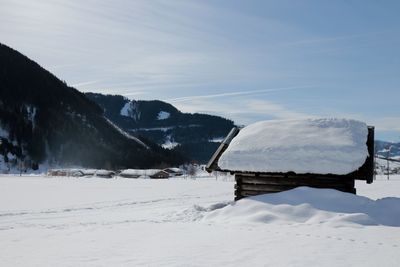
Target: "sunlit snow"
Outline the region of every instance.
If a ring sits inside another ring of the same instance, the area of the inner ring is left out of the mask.
[[[165,111],[160,111],[158,114],[157,119],[160,120],[164,120],[169,118],[170,117],[170,113]]]
[[[242,129],[219,159],[219,165],[222,169],[242,171],[269,172],[287,172],[292,171],[298,173],[347,174],[358,169],[365,161],[368,155],[366,142],[368,133],[367,124],[358,121],[343,119],[309,119],[305,120],[288,120],[262,121],[249,125]]]
[[[231,176],[170,179],[163,180],[115,178],[111,179],[91,178],[20,176],[0,176],[0,257],[2,266],[223,266],[397,266],[400,261],[400,210],[400,176],[391,176],[391,181],[380,175],[371,186],[362,181],[356,185],[359,196],[327,189],[298,188],[290,191],[245,199],[233,203],[234,182]]]

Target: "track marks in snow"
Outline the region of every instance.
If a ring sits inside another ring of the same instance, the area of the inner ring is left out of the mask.
[[[328,240],[332,242],[348,242],[358,244],[369,245],[384,246],[395,247],[399,247],[399,245],[397,244],[390,244],[382,242],[374,242],[363,240],[361,240],[357,238],[351,238],[332,235],[315,234],[309,233],[304,233],[294,232],[297,231],[302,231],[306,229],[302,229],[300,225],[292,226],[287,225],[287,226],[292,227],[291,231],[286,230],[281,232],[279,231],[275,231],[272,233],[277,234],[278,234],[290,236],[297,238],[305,238],[324,239]],[[269,232],[268,230],[265,231]]]
[[[384,242],[380,240],[369,241],[358,237],[344,237],[340,235],[330,234],[324,234],[325,229],[320,229],[316,233],[312,226],[304,224],[281,224],[279,225],[271,225],[271,229],[267,229],[263,227],[257,226],[246,226],[240,227],[240,231],[246,231],[253,232],[255,231],[260,233],[260,235],[267,233],[269,235],[282,236],[286,236],[290,238],[293,242],[297,242],[296,239],[304,239],[325,240],[329,242],[336,242],[340,245],[342,243],[348,243],[356,245],[364,245],[365,247],[374,246],[378,247],[379,246],[396,248],[400,247],[400,244],[389,242]],[[338,232],[334,231],[338,234],[343,234],[342,232]]]
[[[191,222],[201,219],[205,213],[228,205],[230,202],[219,203],[204,207],[194,203],[199,203],[200,196],[184,194],[177,197],[170,197],[135,201],[129,200],[125,200],[106,202],[98,202],[76,206],[34,211],[13,211],[0,213],[0,231],[4,231],[23,228],[53,229],[53,230],[82,228],[93,227],[111,227],[123,224],[149,223]],[[220,198],[222,195],[209,195],[208,198],[213,199]],[[98,216],[103,219],[99,221]]]
[[[96,203],[90,204],[83,206],[70,207],[66,208],[55,209],[51,209],[39,211],[24,211],[10,212],[0,213],[0,219],[5,217],[9,217],[31,215],[39,215],[52,214],[65,213],[85,211],[107,209],[122,207],[126,207],[140,205],[149,205],[161,202],[167,202],[179,200],[198,199],[201,197],[195,196],[182,196],[184,197],[169,198],[165,198],[149,200],[140,201],[112,202],[100,202],[103,204]]]

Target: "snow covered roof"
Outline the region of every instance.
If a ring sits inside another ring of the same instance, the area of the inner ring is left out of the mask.
[[[343,175],[355,171],[364,164],[368,156],[368,149],[366,144],[368,135],[368,128],[365,123],[353,120],[343,119],[307,119],[303,120],[285,120],[263,121],[252,124],[242,129],[229,145],[218,161],[218,165],[222,170],[258,172],[280,172],[284,173],[292,171],[296,173],[334,174]]]

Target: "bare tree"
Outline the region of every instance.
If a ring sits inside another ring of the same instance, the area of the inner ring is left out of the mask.
[[[187,174],[191,177],[195,176],[197,173],[197,167],[193,164],[189,164],[187,170]]]

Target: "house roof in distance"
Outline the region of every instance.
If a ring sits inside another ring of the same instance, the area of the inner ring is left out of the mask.
[[[261,121],[244,127],[230,143],[228,147],[222,154],[218,161],[218,165],[221,170],[257,172],[279,172],[284,173],[288,172],[344,175],[355,171],[364,164],[368,155],[368,149],[366,144],[368,135],[368,128],[366,124],[360,121],[345,119],[330,118],[326,119],[280,120]]]

